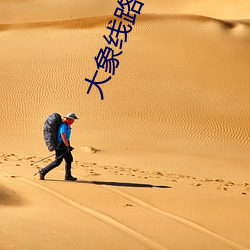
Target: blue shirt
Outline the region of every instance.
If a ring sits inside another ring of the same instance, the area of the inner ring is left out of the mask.
[[[59,143],[62,142],[62,138],[61,135],[62,133],[66,133],[66,137],[68,141],[70,138],[71,132],[71,128],[68,124],[64,123],[62,123],[59,128],[58,131],[58,136],[57,140]]]

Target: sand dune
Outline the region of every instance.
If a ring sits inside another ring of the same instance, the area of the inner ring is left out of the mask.
[[[0,9],[2,10],[0,18],[0,23],[17,23],[32,22],[51,21],[66,20],[89,17],[112,15],[117,7],[119,7],[117,1],[110,0],[102,1],[97,0],[87,1],[81,1],[75,0],[69,1],[65,0],[61,0],[59,5],[57,1],[53,0],[47,1],[49,0],[25,1],[19,1],[13,0],[9,1],[3,0],[0,3]],[[242,0],[240,3],[235,0],[220,0],[222,1],[208,0],[201,1],[195,0],[190,1],[182,0],[171,1],[169,0],[155,0],[153,1],[147,0],[146,0],[140,2],[144,3],[143,12],[145,14],[150,14],[155,13],[162,14],[166,13],[185,14],[194,14],[218,18],[233,19],[249,19],[249,11],[250,5],[248,0]]]
[[[106,27],[111,17],[93,18],[87,20],[81,19],[70,21],[32,25],[11,25],[3,34],[2,41],[6,52],[11,50],[16,53],[4,53],[2,63],[3,68],[1,105],[6,115],[6,123],[12,130],[13,139],[19,137],[26,143],[22,144],[13,143],[3,129],[1,135],[5,142],[5,149],[33,154],[40,148],[41,156],[47,152],[42,137],[42,125],[47,115],[55,111],[66,113],[70,110],[75,110],[84,121],[75,125],[74,145],[79,148],[91,145],[105,151],[112,152],[112,157],[106,162],[104,153],[99,155],[101,162],[114,164],[124,161],[123,156],[127,155],[128,164],[149,166],[156,165],[160,168],[173,167],[178,170],[189,169],[197,159],[201,165],[199,169],[207,174],[211,173],[210,169],[224,166],[223,176],[229,168],[235,169],[234,161],[240,160],[241,167],[237,168],[241,177],[245,178],[244,170],[248,165],[249,137],[249,90],[247,70],[248,64],[249,24],[238,21],[232,22],[196,16],[143,15],[137,22],[121,55],[120,64],[116,74],[110,82],[103,85],[103,89],[105,101],[101,102],[98,90],[93,88],[87,96],[88,83],[83,79],[93,77],[96,68],[94,59],[101,47],[105,46],[103,35],[108,33]],[[232,161],[223,161],[229,154]],[[85,155],[79,152],[80,159],[85,159]],[[155,154],[160,157],[150,157]],[[45,57],[43,50],[47,52]],[[136,67],[141,69],[135,71]]]
[[[183,1],[160,1],[152,2],[145,0],[145,11],[138,17],[118,59],[120,63],[110,81],[102,85],[104,98],[101,102],[99,90],[93,87],[87,95],[89,84],[84,80],[93,78],[96,68],[95,58],[101,48],[108,46],[102,35],[110,35],[107,27],[118,2],[110,1],[94,3],[61,1],[59,12],[56,1],[31,2],[27,11],[27,1],[1,1],[0,8],[5,10],[0,19],[0,87],[0,100],[2,123],[0,133],[1,140],[0,153],[0,219],[3,226],[0,230],[0,249],[53,249],[57,247],[64,249],[244,249],[250,249],[249,197],[250,193],[249,151],[250,145],[249,115],[250,111],[249,61],[250,23],[247,19],[248,2],[235,5],[235,1],[215,3],[211,1],[187,3]],[[75,148],[73,173],[79,178],[77,183],[63,182],[64,170],[63,165],[49,174],[47,181],[40,181],[33,174],[50,162],[52,158],[37,164],[33,163],[50,154],[44,144],[42,132],[44,120],[51,112],[58,112],[64,115],[73,110],[80,118],[72,127],[72,144]],[[97,79],[106,79],[110,74],[100,70]],[[119,49],[112,47],[117,54]]]

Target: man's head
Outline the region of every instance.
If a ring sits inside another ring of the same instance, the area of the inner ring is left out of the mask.
[[[74,123],[75,119],[79,119],[78,118],[75,114],[76,113],[69,113],[69,115],[68,113],[66,117],[63,118],[66,118],[66,122],[70,125]]]

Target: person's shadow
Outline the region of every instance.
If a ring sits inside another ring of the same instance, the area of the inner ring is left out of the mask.
[[[77,180],[76,183],[92,184],[97,185],[118,186],[116,187],[128,187],[145,188],[171,188],[170,186],[158,185],[147,184],[137,183],[119,182],[101,181],[93,181],[81,180]]]

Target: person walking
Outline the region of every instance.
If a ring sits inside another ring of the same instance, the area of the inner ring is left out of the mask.
[[[71,153],[71,152],[74,148],[70,146],[71,126],[77,118],[77,116],[73,113],[69,113],[65,118],[66,118],[62,124],[60,126],[58,130],[58,135],[57,140],[58,144],[55,150],[56,152],[56,160],[51,163],[44,168],[40,170],[39,171],[40,176],[40,180],[44,180],[46,174],[62,163],[63,159],[65,160],[65,180],[70,181],[75,181],[78,179],[71,175],[71,165],[73,161],[73,157]]]

